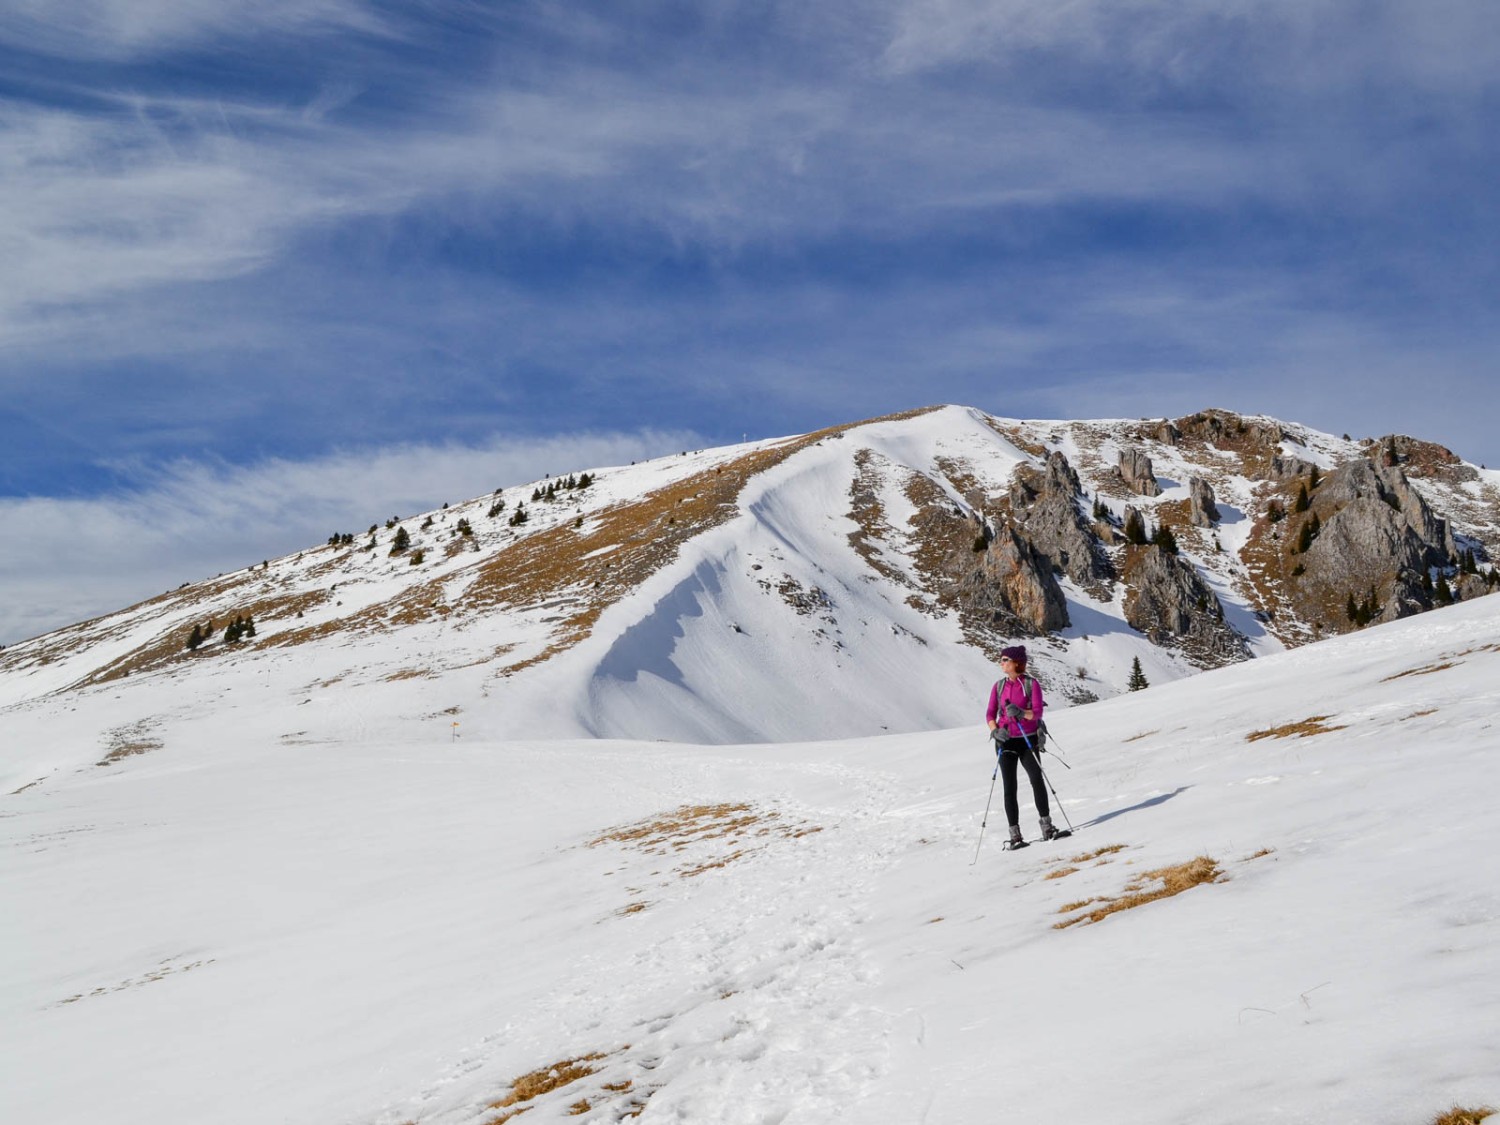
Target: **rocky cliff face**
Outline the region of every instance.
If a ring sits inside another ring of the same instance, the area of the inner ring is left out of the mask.
[[[1244,659],[1250,654],[1245,637],[1226,622],[1221,602],[1191,564],[1158,545],[1126,548],[1126,561],[1122,569],[1128,589],[1125,601],[1126,620],[1159,646],[1178,648],[1201,666],[1215,666]]]
[[[1043,468],[1023,464],[1016,470],[1002,510],[1007,512],[1017,533],[1081,587],[1105,595],[1110,587],[1113,570],[1099,537],[1078,506],[1082,490],[1078,475],[1061,452],[1054,451],[1049,454]]]

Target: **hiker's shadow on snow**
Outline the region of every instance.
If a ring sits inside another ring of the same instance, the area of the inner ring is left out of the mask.
[[[1113,811],[1094,818],[1079,827],[1089,827],[1096,826],[1123,815],[1162,804],[1190,788],[1192,786],[1181,786],[1171,792],[1159,794],[1134,805]]]

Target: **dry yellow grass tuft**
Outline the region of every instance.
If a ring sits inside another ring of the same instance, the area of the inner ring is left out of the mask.
[[[1492,1116],[1497,1112],[1492,1108],[1487,1107],[1473,1108],[1466,1108],[1455,1105],[1452,1108],[1434,1118],[1431,1125],[1477,1125],[1486,1118]]]
[[[1324,715],[1316,715],[1300,721],[1265,730],[1251,732],[1246,735],[1246,740],[1252,742],[1267,738],[1284,738],[1292,736],[1305,737],[1346,729],[1344,725],[1334,726],[1323,725],[1332,716]]]
[[[776,811],[757,810],[741,802],[683,806],[671,812],[608,831],[587,842],[590,848],[609,843],[621,844],[649,855],[679,855],[702,844],[716,845],[725,849],[706,856],[700,853],[675,868],[675,874],[682,878],[690,878],[725,866],[759,850],[757,842],[774,838],[797,839],[822,831],[818,826],[784,820]]]
[[[522,1105],[595,1073],[595,1068],[589,1065],[606,1057],[602,1054],[593,1053],[565,1060],[520,1076],[512,1081],[510,1093],[498,1101],[489,1104],[487,1108],[511,1110],[506,1114],[486,1124],[497,1125],[532,1107]]]
[[[1141,876],[1141,880],[1157,880],[1160,885],[1152,890],[1144,890],[1144,882],[1136,882],[1126,888],[1128,893],[1122,897],[1113,899],[1095,899],[1062,907],[1058,913],[1070,913],[1096,902],[1102,903],[1088,912],[1055,924],[1053,928],[1062,929],[1081,923],[1095,923],[1110,915],[1178,894],[1195,886],[1221,881],[1224,877],[1216,860],[1206,856],[1199,856],[1184,863],[1147,872]]]
[[[1072,866],[1066,866],[1050,872],[1044,878],[1049,880],[1062,878],[1077,872],[1080,868]]]
[[[1449,661],[1406,670],[1384,677],[1380,682],[1388,682],[1409,676],[1415,676],[1431,674],[1452,668],[1456,666],[1455,662]]]
[[[1099,848],[1091,852],[1077,855],[1067,862],[1078,864],[1089,862],[1105,856],[1112,855],[1125,849],[1126,845],[1122,844],[1114,844]]]

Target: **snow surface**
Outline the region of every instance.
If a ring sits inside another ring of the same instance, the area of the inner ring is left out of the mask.
[[[978,848],[993,759],[982,736],[983,681],[912,686],[974,719],[959,729],[832,741],[727,745],[508,737],[498,716],[450,711],[458,680],[316,683],[346,671],[354,654],[335,648],[213,665],[188,696],[172,675],[17,705],[7,712],[0,822],[4,960],[0,962],[0,1080],[7,1122],[136,1125],[471,1125],[495,1120],[512,1078],[590,1053],[595,1072],[535,1100],[522,1121],[681,1123],[1305,1122],[1424,1123],[1451,1104],[1500,1102],[1500,830],[1493,812],[1500,675],[1500,598],[1487,598],[1054,715],[1048,773],[1077,836],[1007,854],[998,793]],[[627,607],[637,624],[600,634],[602,645],[740,610],[701,566],[715,552],[733,567],[816,530],[776,506],[777,480],[766,481],[759,519],[765,541],[719,536],[660,590]],[[692,670],[705,645],[653,673],[676,690],[621,694],[664,732],[693,725],[679,703],[728,678],[743,711],[775,715],[789,707],[752,669],[761,657]],[[1217,859],[1227,879],[1083,925],[1054,929],[1068,903],[1121,894],[1132,878],[1201,855]],[[716,802],[748,805],[749,824],[653,854],[609,831]],[[96,768],[98,730],[128,732],[149,715],[159,747]],[[841,706],[884,707],[865,680],[825,677],[808,689]],[[552,669],[566,705],[599,688],[587,660]],[[1317,717],[1325,734],[1246,737]],[[822,488],[817,457],[778,471]],[[301,698],[286,696],[287,667],[306,682]]]

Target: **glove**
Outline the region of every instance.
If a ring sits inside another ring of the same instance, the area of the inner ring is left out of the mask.
[[[1005,712],[1007,716],[1012,719],[1019,719],[1022,715],[1022,709],[1014,703],[1006,704]]]
[[[1007,737],[1004,731],[998,727],[989,729],[989,737],[997,744],[1001,742]]]

